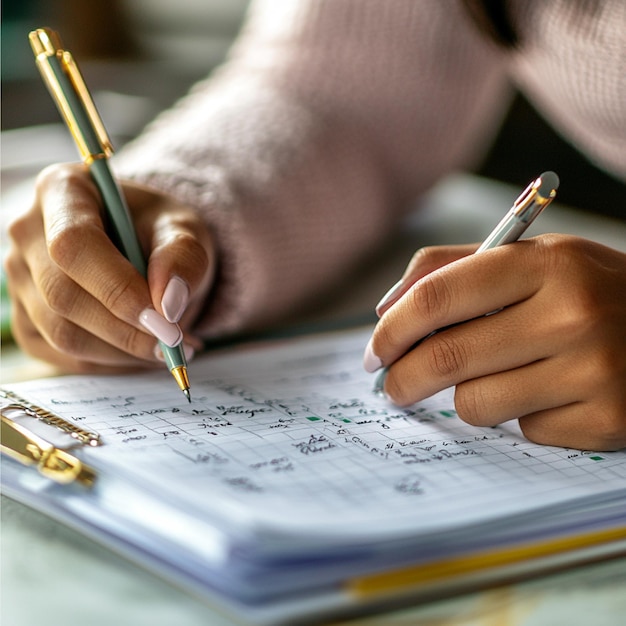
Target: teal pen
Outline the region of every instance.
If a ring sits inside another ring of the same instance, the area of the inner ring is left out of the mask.
[[[108,165],[108,158],[113,152],[112,145],[80,72],[71,54],[63,48],[59,35],[51,29],[42,28],[31,32],[29,38],[39,70],[77,146],[81,156],[101,194],[121,251],[139,272],[146,278],[146,263],[140,247],[125,199]],[[182,342],[173,348],[159,341],[167,365],[181,390],[190,402],[190,388]]]
[[[517,241],[535,219],[553,201],[560,182],[558,177],[553,171],[546,171],[531,182],[515,201],[512,206],[476,251],[475,254],[503,245]],[[388,368],[383,368],[377,377],[374,386],[374,393],[382,393],[385,379]],[[411,349],[416,347],[425,340],[444,329],[435,330],[414,344]]]

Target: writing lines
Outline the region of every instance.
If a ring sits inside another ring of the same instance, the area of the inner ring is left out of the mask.
[[[624,482],[623,456],[601,455],[601,461],[579,452],[531,444],[524,439],[515,421],[489,429],[465,425],[455,414],[452,388],[408,408],[400,410],[372,392],[372,378],[361,369],[360,354],[368,333],[355,332],[323,340],[304,340],[269,349],[198,359],[194,364],[194,402],[177,405],[164,373],[153,373],[131,377],[76,377],[39,383],[36,393],[37,402],[99,432],[105,445],[85,452],[91,462],[106,461],[124,471],[150,477],[157,489],[202,507],[217,508],[230,502],[247,510],[251,515],[276,522],[325,526],[358,523],[372,528],[382,520],[405,528],[438,527],[443,523],[471,523],[488,515],[526,510],[529,498],[536,507],[557,503],[576,491],[596,492]]]

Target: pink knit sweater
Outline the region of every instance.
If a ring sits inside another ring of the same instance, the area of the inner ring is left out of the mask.
[[[244,31],[225,66],[197,87],[173,109],[161,115],[143,134],[118,155],[117,172],[167,192],[204,214],[219,243],[220,277],[197,328],[206,338],[253,329],[290,314],[344,274],[386,237],[413,200],[449,171],[466,168],[482,155],[502,120],[515,84],[555,127],[600,166],[626,180],[626,1],[532,0],[511,1],[512,19],[522,44],[516,49],[503,49],[479,32],[457,0],[264,0],[253,5]]]

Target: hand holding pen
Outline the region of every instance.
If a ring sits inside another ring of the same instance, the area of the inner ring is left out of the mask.
[[[619,305],[626,301],[624,254],[579,238],[560,235],[546,235],[503,246],[516,240],[552,199],[559,179],[547,172],[533,181],[478,250],[473,246],[443,246],[424,248],[416,253],[400,281],[390,289],[376,308],[380,319],[364,354],[364,367],[371,372],[378,371],[375,387],[397,405],[408,406],[453,385],[458,416],[474,426],[493,426],[517,418],[526,437],[539,443],[598,450],[617,449],[626,445],[626,402],[625,313]]]
[[[202,344],[187,333],[183,352],[182,333],[203,306],[211,283],[215,264],[212,238],[197,213],[159,192],[125,182],[122,193],[108,168],[107,159],[112,149],[76,65],[53,32],[43,28],[30,35],[41,71],[75,139],[84,163],[52,166],[39,175],[34,205],[14,220],[9,229],[12,242],[6,261],[12,307],[12,332],[24,350],[67,371],[83,373],[113,373],[148,365],[164,358],[183,393],[190,394],[185,361]],[[159,350],[153,337],[159,338]]]
[[[101,196],[117,245],[134,267],[143,277],[147,278],[147,267],[125,199],[111,173],[107,160],[113,153],[112,145],[78,68],[69,52],[64,50],[58,35],[49,29],[39,29],[30,33],[29,37],[39,70],[71,134]],[[138,319],[147,329],[160,335],[160,346],[167,365],[183,393],[190,400],[189,383],[186,358],[182,346],[183,335],[177,325],[163,318],[151,308],[145,308]]]
[[[457,384],[457,410],[465,420],[487,425],[519,417],[525,433],[535,441],[600,449],[626,445],[626,255],[582,238],[549,235],[474,254],[471,247],[428,248],[415,256],[393,296],[378,307],[382,317],[372,339],[372,360],[388,369],[384,390],[395,401],[405,405],[451,384]],[[213,171],[211,156],[193,179],[194,193],[187,194],[187,146],[178,141],[178,152],[164,155],[163,141],[180,133],[186,143],[191,132],[185,116],[177,115],[131,150],[133,162],[145,161],[141,175],[167,185],[173,184],[195,206],[188,206],[161,191],[122,181],[121,185],[148,269],[144,279],[111,242],[103,219],[101,195],[86,165],[59,165],[45,171],[38,179],[34,204],[14,221],[9,230],[11,244],[5,262],[10,291],[13,336],[25,351],[68,372],[113,373],[153,363],[155,342],[139,320],[147,309],[163,315],[152,319],[152,332],[163,337],[160,319],[179,319],[187,341],[195,341],[189,330],[196,319],[216,323],[211,333],[240,331],[247,324],[271,319],[264,307],[272,302],[273,292],[257,288],[252,298],[240,298],[242,283],[233,279],[233,263],[222,263],[218,289],[212,302],[218,244],[225,251],[232,228],[230,208],[218,197],[197,196]],[[251,244],[244,253],[249,266],[261,266],[271,284],[282,270],[268,261],[275,250]],[[245,212],[236,212],[236,226],[242,233],[253,232],[266,215],[252,201]],[[276,196],[277,212],[266,219],[266,231],[274,229],[272,219],[281,214],[300,220],[291,193]],[[296,248],[317,250],[323,233],[295,229]],[[232,173],[240,174],[236,141],[221,164],[226,181]],[[348,222],[332,236],[335,247],[354,236]],[[301,305],[308,283],[303,278],[291,297]],[[314,256],[309,256],[307,272],[322,286]],[[218,107],[236,118],[243,113],[226,99]],[[390,210],[382,196],[367,208],[375,213]],[[324,202],[324,194],[310,187],[310,206]],[[348,267],[336,265],[333,280]],[[435,334],[412,349],[419,340],[439,329]],[[377,172],[382,183],[388,173]],[[156,139],[162,149],[152,151]],[[498,315],[483,316],[500,308]],[[329,186],[340,181],[331,176]]]

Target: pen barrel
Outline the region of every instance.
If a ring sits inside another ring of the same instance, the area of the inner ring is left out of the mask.
[[[147,268],[128,207],[123,193],[113,175],[106,159],[95,159],[88,168],[102,196],[107,212],[118,248],[144,278],[147,276]],[[181,344],[172,348],[163,343],[158,342],[170,372],[187,365],[187,361]]]
[[[102,197],[112,231],[110,235],[122,253],[145,279],[147,275],[147,268],[144,256],[138,241],[133,222],[124,195],[110,169],[108,161],[103,153],[99,136],[92,127],[90,116],[72,87],[69,79],[56,58],[43,61],[54,74],[66,97],[64,102],[55,97],[55,101],[79,146],[79,150],[87,162],[90,173]],[[172,371],[187,365],[182,346],[172,348],[159,341],[168,368]],[[64,108],[69,106],[69,111]]]
[[[89,169],[92,177],[102,196],[116,239],[116,243],[123,254],[142,275],[146,278],[147,272],[145,260],[141,249],[124,195],[112,174],[106,159],[96,159],[90,164]]]
[[[92,159],[105,154],[105,147],[93,124],[92,118],[58,55],[52,56],[41,56],[37,58],[37,65],[58,109],[67,125],[76,143],[83,160],[88,162]]]
[[[180,368],[187,368],[187,363],[183,350],[182,341],[179,345],[172,348],[160,342],[159,345],[163,353],[167,367],[172,372]]]
[[[548,171],[541,174],[538,178],[531,182],[528,186],[516,200],[511,208],[481,245],[476,252],[480,252],[517,241],[531,224],[554,199],[559,183],[559,178],[554,172]]]
[[[29,37],[40,73],[55,103],[71,133],[85,164],[89,167],[90,173],[101,195],[109,221],[109,234],[117,247],[143,277],[147,279],[147,265],[139,243],[125,198],[109,167],[107,158],[113,151],[110,140],[77,65],[68,51],[63,50],[60,39],[54,31],[44,28],[30,32]],[[167,365],[179,386],[190,401],[185,357],[182,345],[170,347],[159,341]]]
[[[145,260],[141,249],[124,195],[112,173],[106,159],[96,159],[90,164],[89,169],[93,179],[101,194],[110,220],[117,246],[124,255],[143,276],[147,277],[147,269]],[[187,365],[183,350],[181,345],[172,348],[163,343],[158,342],[168,367],[171,371]]]
[[[476,252],[477,253],[510,243],[517,241],[526,229],[528,225],[526,222],[507,214],[492,232],[479,247]]]

